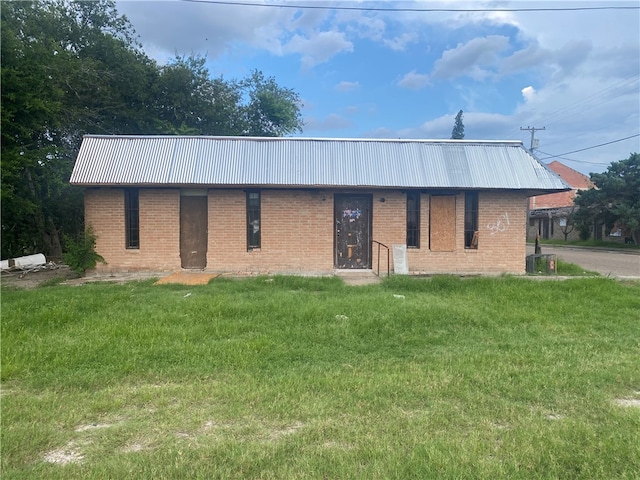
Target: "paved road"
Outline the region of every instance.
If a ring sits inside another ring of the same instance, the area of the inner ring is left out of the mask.
[[[594,271],[606,276],[625,278],[640,278],[640,251],[617,250],[606,250],[572,247],[559,247],[546,245],[542,245],[542,254],[555,254],[565,262],[572,263],[579,265],[587,270]],[[534,247],[531,245],[527,245],[527,254],[534,253]]]

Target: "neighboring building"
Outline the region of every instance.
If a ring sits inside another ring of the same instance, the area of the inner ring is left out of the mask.
[[[566,184],[528,152],[519,141],[401,140],[154,136],[85,136],[71,178],[71,184],[85,187],[85,224],[92,227],[97,237],[96,250],[108,263],[97,267],[104,271],[163,271],[183,268],[227,272],[330,274],[340,269],[379,269],[386,272],[386,250],[380,243],[391,248],[391,268],[401,260],[409,273],[525,273],[525,242],[527,199],[532,195],[569,190]]]
[[[546,166],[558,175],[564,182],[570,186],[571,190],[563,192],[534,196],[529,199],[529,224],[526,238],[532,242],[538,234],[541,239],[564,239],[567,232],[567,240],[573,240],[578,239],[579,233],[573,226],[571,219],[574,208],[574,199],[578,190],[584,190],[594,187],[589,177],[557,161],[553,161]]]

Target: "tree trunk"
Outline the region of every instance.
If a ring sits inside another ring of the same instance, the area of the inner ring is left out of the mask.
[[[35,223],[37,230],[37,235],[38,241],[35,250],[39,250],[38,245],[43,251],[39,252],[35,251],[30,253],[44,253],[47,258],[52,258],[58,260],[62,259],[62,249],[59,235],[59,231],[56,227],[53,219],[50,215],[45,217],[45,213],[43,210],[43,201],[38,194],[33,177],[29,168],[25,168],[24,171],[28,187],[31,194],[36,205],[35,218]]]
[[[62,260],[63,255],[62,248],[60,240],[59,231],[56,227],[54,223],[53,218],[49,216],[47,220],[47,230],[43,233],[48,248],[47,257],[52,259],[58,261]]]
[[[43,253],[48,256],[48,248],[49,244],[48,239],[45,233],[46,232],[45,225],[45,219],[41,202],[37,194],[36,187],[30,168],[26,167],[24,169],[24,173],[28,188],[36,207],[34,218],[37,231],[37,237],[39,241],[36,240],[37,244],[41,244],[43,248],[44,252],[34,251],[30,253]],[[36,245],[35,250],[39,250]]]

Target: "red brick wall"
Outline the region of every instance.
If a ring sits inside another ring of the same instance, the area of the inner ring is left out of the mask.
[[[247,251],[246,238],[246,193],[241,190],[211,190],[209,194],[209,245],[207,259],[207,268],[216,271],[289,272],[310,272],[325,273],[333,270],[333,198],[331,194],[313,191],[261,190],[261,248]]]
[[[479,226],[478,249],[464,249],[464,193],[456,195],[456,215],[455,222],[456,238],[453,252],[434,252],[429,250],[429,195],[421,194],[420,229],[420,248],[407,248],[407,264],[411,273],[524,273],[526,250],[525,240],[526,222],[526,198],[524,194],[505,192],[479,192],[479,202],[478,225]],[[374,195],[373,239],[382,242],[390,247],[394,244],[404,244],[406,240],[405,220],[406,210],[406,202],[404,193],[387,193]],[[386,255],[381,251],[381,264],[386,268]],[[378,201],[382,195],[385,199],[384,204]],[[374,268],[378,267],[374,255]],[[374,245],[374,254],[378,253]],[[391,265],[393,270],[393,259]]]
[[[211,189],[208,194],[208,237],[207,270],[229,272],[292,273],[330,273],[334,268],[333,191],[282,190],[261,190],[261,249],[246,251],[246,193],[242,190]],[[433,252],[429,250],[429,195],[421,194],[421,215],[420,248],[409,248],[407,254],[408,268],[413,273],[524,273],[525,256],[526,198],[524,194],[504,192],[479,192],[479,245],[477,250],[464,249],[464,193],[457,195],[455,220],[456,239],[453,252]],[[87,189],[85,196],[86,225],[92,225],[97,238],[97,250],[109,264],[98,268],[108,271],[148,270],[155,271],[180,269],[179,238],[180,191],[176,189],[140,189],[140,250],[125,249],[123,189]],[[367,191],[373,198],[372,239],[390,246],[406,242],[406,195],[398,191]],[[382,249],[380,268],[386,271],[386,255]],[[377,248],[374,243],[372,264],[377,269]]]
[[[175,189],[139,189],[140,249],[127,249],[125,245],[124,190],[119,188],[102,188],[100,189],[86,189],[85,194],[85,223],[92,226],[96,237],[96,251],[103,256],[107,264],[103,265],[99,264],[97,269],[101,271],[160,271],[180,269],[179,242],[179,210],[180,192]]]

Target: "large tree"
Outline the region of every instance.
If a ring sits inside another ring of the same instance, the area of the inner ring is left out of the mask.
[[[177,134],[212,135],[281,136],[301,131],[303,124],[300,112],[300,98],[295,91],[279,86],[273,77],[265,78],[262,72],[256,70],[247,78],[240,80],[226,80],[221,77],[212,78],[206,66],[206,57],[194,55],[188,57],[178,56],[161,69],[155,92],[157,117],[161,128]]]
[[[454,126],[451,135],[451,139],[464,139],[465,135],[464,131],[463,116],[463,112],[461,109],[456,116],[454,122]]]
[[[303,121],[300,112],[301,103],[298,94],[291,89],[279,86],[273,77],[265,78],[261,71],[254,71],[251,76],[240,83],[240,89],[249,99],[248,103],[243,107],[245,126],[243,134],[249,135],[277,137],[302,130]]]
[[[593,225],[598,222],[604,223],[609,230],[615,225],[621,228],[625,236],[632,238],[635,244],[640,243],[640,153],[631,153],[628,159],[611,163],[606,172],[602,173],[592,173],[590,177],[596,188],[578,192],[575,203],[578,208],[575,221],[580,229],[584,231],[590,231]]]
[[[240,93],[235,85],[222,79],[211,79],[205,64],[206,58],[197,56],[184,57],[177,56],[165,66],[159,67],[160,74],[154,92],[158,128],[172,134],[207,135],[235,135],[240,133],[243,125],[240,119],[239,105],[241,98]]]
[[[61,233],[75,233],[82,225],[82,193],[67,184],[82,133],[115,133],[126,130],[136,134],[141,105],[135,101],[146,91],[140,74],[153,73],[153,66],[136,47],[132,39],[131,28],[124,18],[119,17],[112,2],[102,0],[93,2],[4,2],[1,10],[2,26],[2,254],[3,258],[41,251],[56,258],[62,256]]]
[[[2,259],[41,251],[50,257],[61,258],[63,246],[61,240],[63,233],[74,235],[82,230],[82,190],[69,186],[68,181],[83,134],[182,134],[205,135],[283,135],[301,130],[299,95],[256,72],[246,79],[238,81],[210,77],[203,57],[177,57],[166,66],[160,66],[146,56],[136,41],[135,32],[125,17],[119,15],[112,0],[73,2],[65,0],[43,0],[19,2],[3,2],[1,12],[2,152]]]

